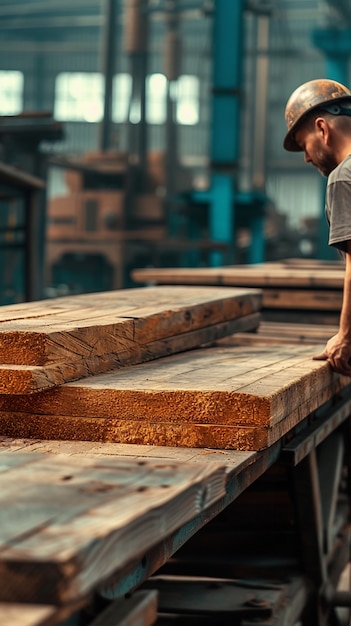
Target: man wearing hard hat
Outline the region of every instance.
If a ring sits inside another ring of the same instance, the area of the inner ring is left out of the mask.
[[[324,176],[328,177],[326,196],[326,214],[329,224],[329,245],[336,247],[345,258],[345,271],[342,306],[338,333],[328,341],[323,352],[313,358],[328,360],[334,371],[351,377],[351,90],[334,80],[318,79],[304,83],[293,92],[286,105],[285,115],[288,131],[284,140],[284,148],[289,151],[304,152],[305,161],[315,166]]]

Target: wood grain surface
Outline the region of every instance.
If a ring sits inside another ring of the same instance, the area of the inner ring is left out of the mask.
[[[151,547],[224,496],[226,479],[225,466],[217,463],[205,464],[180,463],[148,459],[140,460],[111,458],[30,454],[17,454],[3,452],[1,456],[0,477],[0,601],[5,602],[25,602],[49,604],[61,604],[78,600],[105,581],[107,577],[129,562],[141,557]]]
[[[6,465],[9,463],[9,452],[13,453],[14,460],[24,453],[48,453],[63,456],[116,457],[126,460],[133,459],[140,462],[149,459],[165,462],[196,463],[205,464],[212,463],[225,464],[227,476],[235,475],[239,472],[244,472],[248,479],[247,485],[251,484],[250,470],[255,467],[255,462],[262,456],[251,451],[221,450],[195,448],[140,445],[134,445],[112,442],[97,442],[41,439],[15,438],[0,436],[0,455],[7,453]]]
[[[265,288],[270,287],[288,287],[316,289],[342,289],[344,274],[344,264],[330,266],[316,265],[304,267],[299,264],[294,265],[285,264],[263,263],[261,264],[225,266],[212,268],[142,268],[133,270],[131,274],[134,281],[138,283],[149,283],[169,285],[202,285],[240,286]]]
[[[176,285],[213,285],[225,287],[231,286],[253,288],[260,288],[262,292],[262,319],[271,321],[322,324],[338,324],[341,309],[345,266],[343,261],[327,262],[304,259],[288,259],[284,261],[268,262],[259,264],[226,266],[217,268],[152,268],[136,269],[132,271],[132,277],[137,284]]]
[[[76,612],[85,604],[81,599],[79,602],[70,603],[63,606],[59,606],[28,603],[0,602],[0,616],[1,624],[8,626],[54,626],[65,623]]]
[[[57,620],[54,615],[58,613],[54,606],[49,606],[25,604],[5,603],[0,603],[0,615],[1,623],[7,626],[51,626],[52,623],[57,624]]]
[[[103,441],[140,444],[258,450],[270,445],[340,391],[350,385],[350,379],[333,373],[327,361],[313,361],[311,357],[322,349],[321,345],[235,343],[235,336],[231,343],[194,350],[121,370],[95,376],[30,396],[0,396],[0,434],[11,437],[32,437],[54,439]]]
[[[325,343],[334,335],[338,332],[338,325],[321,324],[303,323],[275,322],[262,319],[259,325],[255,332],[236,333],[235,338],[235,345],[240,342],[244,344],[253,343],[258,346],[262,345],[287,343],[288,344],[306,344],[311,345],[316,344],[320,346]],[[233,337],[226,337],[217,342],[221,344],[233,343]],[[315,350],[315,348],[310,349]]]
[[[261,293],[257,290],[180,287],[167,287],[143,288],[77,296],[1,307],[0,334],[0,393],[31,393],[72,380],[131,364],[138,363],[197,346],[237,331],[258,327]]]

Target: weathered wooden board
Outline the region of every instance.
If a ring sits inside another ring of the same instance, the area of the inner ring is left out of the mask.
[[[334,311],[340,313],[342,302],[342,289],[337,290],[319,289],[304,289],[306,290],[291,288],[265,288],[263,292],[263,304],[264,308],[294,309],[309,311],[311,310]]]
[[[11,459],[6,470],[7,459],[14,453],[1,453],[0,496],[0,601],[5,602],[25,602],[49,604],[62,604],[78,600],[104,582],[109,576],[130,562],[141,557],[146,551],[224,496],[226,480],[225,466],[219,464],[181,463],[147,459],[142,460],[52,455],[21,455],[23,461],[14,467]]]
[[[37,438],[120,442],[125,443],[249,450],[258,450],[271,445],[311,413],[351,383],[350,379],[333,373],[328,363],[311,359],[322,349],[323,345],[262,345],[235,343],[235,337],[233,343],[195,350],[184,354],[175,355],[147,364],[127,368],[117,374],[113,372],[88,378],[80,382],[73,382],[38,395],[28,396],[0,396],[0,434],[11,437],[33,437]]]
[[[51,606],[34,605],[26,604],[0,603],[0,617],[1,623],[5,626],[51,626],[51,624],[57,624],[59,620],[55,620],[55,614],[57,611],[55,607]]]
[[[132,277],[136,283],[144,283],[176,285],[208,285],[245,287],[258,288],[262,289],[262,320],[297,322],[302,323],[308,321],[315,324],[338,324],[342,302],[344,274],[344,263],[324,264],[313,263],[305,265],[294,260],[288,262],[229,266],[218,268],[162,268],[140,269],[133,270]]]
[[[12,603],[0,602],[0,623],[4,626],[55,626],[64,623],[73,613],[81,608],[82,602],[59,607],[59,606],[23,603]]]
[[[31,394],[55,386],[63,384],[68,381],[87,377],[94,373],[116,370],[122,367],[159,358],[166,355],[191,349],[206,344],[235,333],[253,330],[258,327],[261,317],[260,313],[254,313],[237,319],[231,320],[152,342],[148,344],[136,346],[134,351],[126,352],[117,352],[110,354],[81,359],[76,361],[53,364],[42,366],[34,366],[0,365],[0,394]]]
[[[315,266],[303,267],[299,265],[282,265],[270,263],[249,265],[239,265],[209,268],[146,268],[133,270],[131,274],[135,282],[171,285],[179,284],[237,286],[266,288],[270,287],[322,289],[342,289],[344,276],[344,266],[322,267]]]
[[[133,459],[140,462],[146,459],[182,463],[198,463],[202,464],[213,463],[226,464],[227,475],[243,473],[247,476],[248,481],[243,488],[252,483],[251,469],[255,468],[255,461],[258,456],[262,466],[262,456],[251,451],[219,450],[194,448],[140,445],[132,445],[112,442],[99,442],[59,440],[14,438],[1,436],[0,441],[0,454],[6,454],[6,468],[9,463],[9,451],[15,459],[29,452],[33,455],[37,452],[72,456],[73,455],[95,457],[117,456],[123,460]],[[0,456],[0,469],[3,467]]]
[[[237,333],[235,336],[235,344],[240,343],[246,344],[251,343],[256,345],[272,343],[274,344],[285,343],[291,344],[294,343],[315,344],[320,345],[327,342],[330,338],[338,332],[338,325],[322,325],[302,323],[277,322],[262,320],[257,330],[254,332]],[[220,339],[219,343],[234,343],[232,337]]]
[[[84,418],[84,421],[74,417],[64,416],[40,415],[19,413],[16,417],[10,413],[0,413],[0,430],[10,436],[44,438],[48,436],[52,439],[63,439],[75,441],[82,439],[89,441],[118,442],[165,446],[182,446],[218,449],[230,449],[254,451],[260,451],[272,445],[296,426],[308,414],[310,407],[313,411],[313,404],[305,404],[300,411],[269,428],[262,426],[224,425],[220,424],[177,422],[150,422],[130,419],[106,418]]]
[[[78,357],[88,357],[92,354],[103,355],[113,351],[123,351],[136,344],[146,344],[153,341],[247,315],[260,310],[260,292],[256,290],[229,289],[224,291],[215,288],[170,286],[162,287],[140,288],[81,295],[1,307],[0,344],[0,363],[40,365]]]
[[[189,349],[237,331],[255,328],[259,323],[259,313],[261,302],[261,294],[259,290],[205,288],[172,286],[167,287],[141,288],[77,296],[1,307],[0,332],[0,394],[31,393],[62,383],[123,366],[146,361],[175,352]]]

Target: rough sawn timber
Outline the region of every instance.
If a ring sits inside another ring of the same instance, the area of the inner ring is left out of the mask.
[[[0,604],[0,616],[2,624],[9,626],[49,626],[53,623],[57,624],[57,620],[53,621],[56,611],[55,607],[51,606],[9,603]]]
[[[320,263],[309,263],[304,260],[300,263],[292,259],[290,263],[267,262],[262,264],[226,266],[217,268],[156,268],[136,269],[132,271],[132,277],[136,283],[150,282],[154,284],[181,285],[214,285],[226,287],[231,286],[262,289],[262,319],[271,321],[322,324],[338,324],[341,309],[345,266],[344,262],[338,262],[334,264]]]
[[[226,266],[211,268],[149,268],[132,270],[132,279],[137,282],[153,282],[160,285],[202,285],[233,286],[265,288],[271,287],[322,289],[343,289],[344,267],[342,263],[336,267],[304,267],[300,265],[293,266],[268,263],[263,264]]]
[[[8,603],[0,602],[0,617],[1,623],[5,626],[56,626],[64,622],[75,612],[81,608],[82,602],[67,606],[62,607],[28,603]]]
[[[0,432],[3,436],[74,440],[103,441],[126,443],[250,450],[260,450],[272,444],[343,389],[350,385],[350,379],[333,373],[327,361],[312,361],[312,355],[320,352],[323,346],[293,345],[235,344],[235,336],[232,343],[199,349],[122,370],[92,377],[32,396],[0,396]]]
[[[143,362],[176,352],[190,349],[238,331],[256,329],[260,318],[261,294],[259,290],[229,288],[225,290],[214,287],[149,287],[83,295],[1,307],[0,330],[0,394],[18,394],[31,393],[112,369]]]

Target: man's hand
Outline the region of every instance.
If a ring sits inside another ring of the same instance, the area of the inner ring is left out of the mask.
[[[333,370],[338,373],[351,377],[351,366],[350,362],[351,358],[351,341],[345,341],[338,333],[329,340],[326,345],[324,351],[320,354],[313,357],[314,360],[328,360]]]

